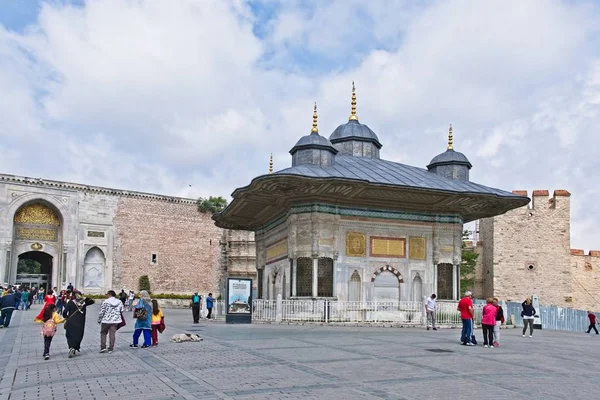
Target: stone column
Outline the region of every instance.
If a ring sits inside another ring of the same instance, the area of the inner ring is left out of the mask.
[[[457,273],[457,265],[453,265],[453,283],[452,281],[453,289],[453,300],[456,300],[457,298],[457,294],[458,286],[457,282],[458,278]]]
[[[297,259],[290,259],[290,262],[292,266],[292,292],[292,296],[295,297],[297,296]]]
[[[313,274],[312,279],[313,277],[312,286],[312,293],[313,297],[317,297],[318,295],[318,257],[315,257],[315,255],[313,255]]]
[[[436,293],[437,295],[438,287],[438,268],[437,266],[438,262],[434,260],[433,267],[433,289],[432,293]]]

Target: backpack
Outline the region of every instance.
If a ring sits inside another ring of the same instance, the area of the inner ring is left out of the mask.
[[[52,337],[56,334],[57,326],[53,319],[50,319],[45,322],[44,322],[41,333],[42,333],[42,336],[47,337]]]
[[[196,295],[194,295],[192,301],[195,304],[199,304],[200,300],[200,296]]]

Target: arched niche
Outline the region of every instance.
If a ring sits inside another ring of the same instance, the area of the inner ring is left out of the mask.
[[[104,278],[105,264],[106,260],[103,251],[97,247],[92,247],[85,255],[83,267],[83,290],[101,290],[104,286]]]
[[[349,281],[348,294],[348,301],[356,302],[361,301],[362,289],[362,282],[361,277],[358,271],[355,269],[351,276]]]

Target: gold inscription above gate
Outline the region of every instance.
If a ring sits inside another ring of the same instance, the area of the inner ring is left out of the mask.
[[[362,233],[356,232],[348,232],[346,236],[346,255],[353,257],[362,257],[366,256],[366,235]]]
[[[427,248],[426,243],[426,238],[422,237],[409,237],[409,258],[417,260],[426,260],[426,250]]]
[[[371,237],[371,256],[377,257],[381,257],[404,258],[406,257],[406,238],[375,237]]]
[[[15,214],[14,221],[17,224],[32,224],[41,225],[60,226],[60,220],[54,211],[49,207],[40,203],[33,203],[35,204],[30,204],[23,207]]]
[[[52,241],[57,241],[57,231],[53,229],[31,228],[17,227],[16,232],[17,239],[24,240],[29,240]]]

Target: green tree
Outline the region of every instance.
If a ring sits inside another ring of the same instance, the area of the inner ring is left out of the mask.
[[[475,279],[475,269],[477,261],[479,254],[475,253],[472,249],[466,247],[465,242],[470,236],[473,232],[464,229],[462,236],[462,258],[460,270],[460,289],[462,293],[468,290],[472,291],[474,287]]]
[[[38,262],[34,260],[26,259],[22,259],[18,261],[17,272],[20,274],[40,274],[42,273],[41,268],[41,264]]]
[[[204,198],[199,198],[197,202],[199,212],[206,213],[215,213],[220,211],[227,206],[227,201],[222,197],[216,197],[210,196],[208,199]]]
[[[150,282],[148,275],[142,275],[144,276],[140,276],[138,283],[138,287],[141,292],[141,290],[145,290],[149,293],[151,293]]]

